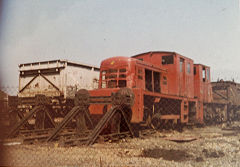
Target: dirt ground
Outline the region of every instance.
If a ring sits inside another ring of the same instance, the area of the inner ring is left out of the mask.
[[[222,130],[221,126],[213,126],[209,127],[186,129],[181,133],[175,131],[159,132],[143,138],[124,139],[116,143],[112,143],[108,142],[104,143],[97,143],[89,147],[84,146],[76,147],[59,147],[57,144],[49,146],[43,145],[24,145],[4,146],[4,153],[3,160],[0,165],[5,166],[58,166],[69,167],[74,166],[89,167],[87,166],[106,167],[121,166],[125,167],[140,166],[144,167],[149,166],[169,167],[182,166],[190,166],[199,167],[210,166],[215,167],[240,166],[240,135],[239,131]],[[183,139],[189,138],[196,139],[196,140],[188,142],[177,142],[166,140],[170,138]]]

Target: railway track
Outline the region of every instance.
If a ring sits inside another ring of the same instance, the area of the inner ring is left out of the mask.
[[[88,145],[89,140],[93,131],[91,130],[86,131],[82,133],[78,134],[75,129],[66,128],[60,133],[58,135],[51,143],[58,143],[59,146],[67,147],[71,146],[75,146]],[[46,141],[50,135],[53,130],[54,129],[46,129],[42,130],[22,130],[18,133],[22,134],[20,135],[16,138],[11,139],[11,142],[15,140],[17,141],[21,140],[21,143],[26,144],[47,143]],[[94,143],[97,142],[95,143],[101,142],[99,143],[108,142],[117,142],[121,140],[122,139],[132,138],[133,137],[129,131],[125,131],[127,132],[114,133],[110,134],[99,135]],[[157,131],[153,129],[143,129],[145,130],[140,130],[139,135],[139,136],[144,138],[149,136],[155,133]]]

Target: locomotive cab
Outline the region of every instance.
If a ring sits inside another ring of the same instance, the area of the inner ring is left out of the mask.
[[[135,71],[134,70],[133,66],[134,62],[132,62],[130,58],[122,57],[113,57],[115,58],[111,58],[104,60],[101,64],[100,74],[99,83],[99,89],[110,88],[122,88],[127,87],[131,88],[134,86],[133,77]]]
[[[194,64],[194,96],[199,99],[199,101],[203,102],[204,103],[208,103],[212,102],[212,91],[211,87],[210,72],[210,67],[200,64]]]
[[[168,89],[167,94],[172,95],[181,96],[179,97],[193,98],[194,96],[194,90],[193,83],[194,85],[193,66],[193,60],[174,52],[156,51],[154,52],[148,52],[140,54],[133,56],[132,57],[152,64],[159,68],[168,70],[167,71],[168,85]]]

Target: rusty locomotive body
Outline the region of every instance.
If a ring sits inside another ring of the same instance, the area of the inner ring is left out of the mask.
[[[178,126],[187,123],[203,123],[203,105],[212,101],[212,96],[210,78],[210,68],[206,66],[198,64],[194,64],[192,60],[173,52],[149,52],[134,56],[130,58],[124,57],[115,57],[104,60],[101,64],[100,70],[99,89],[95,90],[89,91],[91,97],[111,96],[112,94],[120,89],[126,88],[130,88],[134,95],[134,102],[131,108],[127,110],[130,121],[133,124],[144,124],[156,128]],[[94,118],[94,115],[104,114],[104,108],[111,108],[111,104],[107,106],[106,104],[94,104],[90,106],[90,113]]]

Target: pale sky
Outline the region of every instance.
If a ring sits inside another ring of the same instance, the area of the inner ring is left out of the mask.
[[[18,64],[25,63],[57,59],[65,59],[99,66],[101,60],[115,56],[130,56],[144,52],[153,51],[174,51],[193,59],[195,63],[199,63],[211,66],[212,80],[222,79],[240,81],[240,17],[239,4],[238,0],[125,0],[14,0],[3,0],[0,34],[0,73],[2,86],[18,86]]]

